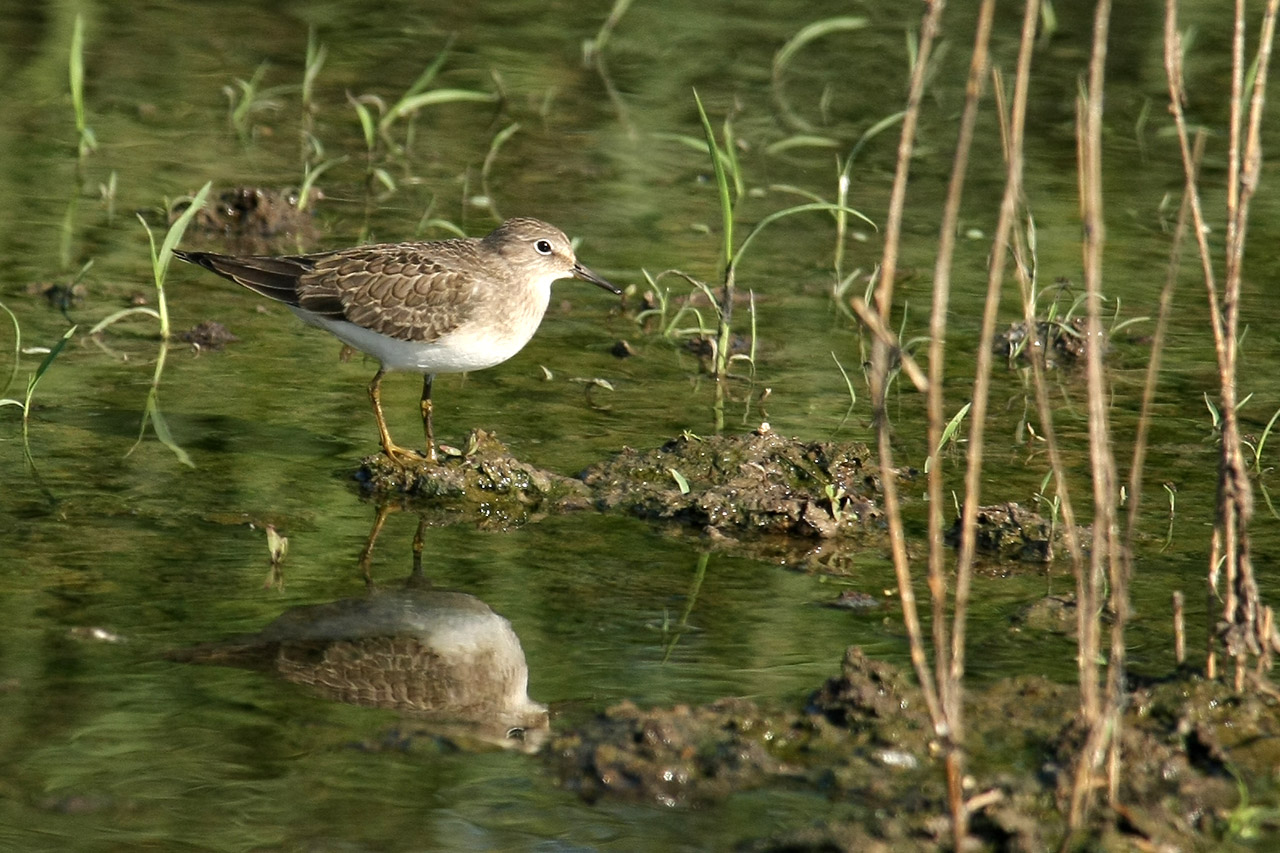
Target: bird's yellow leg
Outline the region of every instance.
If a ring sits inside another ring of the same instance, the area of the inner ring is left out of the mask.
[[[386,372],[384,368],[380,368],[369,385],[368,391],[373,408],[380,436],[380,441],[383,453],[394,462],[403,466],[419,463],[424,456],[420,453],[403,448],[395,444],[391,439],[384,415],[381,403],[381,385],[382,379]]]
[[[437,452],[433,433],[432,410],[431,392],[434,375],[427,372],[424,377],[421,401],[421,410],[424,427],[427,451],[426,455],[428,460],[432,462],[437,462]]]

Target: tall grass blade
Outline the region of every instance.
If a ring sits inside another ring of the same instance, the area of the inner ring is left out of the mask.
[[[84,101],[84,22],[82,14],[77,14],[74,23],[69,59],[69,82],[77,132],[79,138],[78,147],[78,156],[81,161],[90,153],[96,150],[96,139],[93,132],[86,124]]]
[[[722,216],[723,236],[723,260],[727,272],[733,257],[733,202],[730,196],[729,183],[725,166],[726,156],[717,143],[711,124],[698,94],[695,88],[694,96],[705,137],[706,149],[711,156]]]

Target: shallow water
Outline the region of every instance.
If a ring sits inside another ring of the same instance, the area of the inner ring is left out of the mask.
[[[150,433],[131,455],[158,349],[154,320],[132,318],[91,343],[86,329],[150,288],[146,236],[134,215],[203,185],[285,187],[301,180],[298,96],[309,23],[330,52],[317,81],[315,131],[329,157],[348,156],[322,178],[316,248],[415,237],[427,212],[483,234],[496,220],[482,199],[482,166],[495,134],[515,121],[521,127],[492,159],[488,199],[501,215],[536,215],[581,238],[580,258],[623,286],[670,267],[714,279],[719,215],[704,156],[665,135],[700,133],[690,91],[695,85],[717,122],[731,106],[748,188],[738,219],[746,225],[801,199],[782,184],[833,197],[836,157],[903,100],[907,7],[865,2],[868,28],[821,39],[800,55],[785,83],[796,109],[839,147],[767,150],[790,134],[768,89],[772,55],[804,23],[842,10],[752,2],[721,16],[714,6],[675,0],[634,4],[606,54],[635,140],[579,52],[608,12],[599,6],[348,4],[284,14],[242,3],[86,7],[87,110],[100,146],[78,178],[65,64],[73,13],[61,5],[1,13],[0,298],[20,318],[23,346],[51,346],[68,320],[27,285],[66,281],[90,258],[86,296],[66,313],[81,329],[38,386],[30,436],[37,475],[24,466],[18,410],[0,407],[0,846],[9,849],[704,849],[857,811],[812,794],[764,789],[700,811],[576,800],[529,757],[416,744],[409,752],[355,748],[384,742],[398,725],[394,713],[332,704],[264,673],[166,662],[164,651],[260,628],[289,607],[358,596],[365,587],[356,561],[376,515],[349,478],[377,441],[364,390],[375,365],[338,359],[337,342],[230,284],[175,263],[168,293],[176,331],[214,318],[240,337],[220,353],[173,345],[159,396],[169,428],[197,466],[188,470]],[[495,531],[468,525],[428,529],[422,564],[435,585],[474,594],[512,622],[528,658],[531,694],[564,726],[627,698],[643,706],[702,702],[727,695],[796,703],[835,670],[846,644],[904,663],[904,631],[893,607],[854,613],[819,606],[848,586],[875,594],[894,586],[884,553],[869,548],[837,579],[716,553],[697,583],[701,543],[631,519],[582,512]],[[435,383],[437,437],[458,444],[473,425],[495,431],[520,459],[569,475],[627,445],[650,448],[683,431],[711,432],[711,385],[682,347],[641,329],[598,289],[561,282],[539,336],[507,365]],[[758,294],[756,385],[736,384],[730,427],[749,430],[761,420],[802,439],[869,439],[859,333],[832,304],[831,221],[815,214],[780,221],[752,246],[737,281]],[[1200,285],[1186,262],[1152,439],[1131,650],[1135,670],[1159,675],[1172,665],[1168,592],[1187,591],[1194,644],[1207,620],[1201,598],[1217,457],[1204,395],[1215,387]],[[1181,172],[1164,117],[1158,19],[1143,6],[1118,15],[1107,132],[1108,284],[1121,318],[1153,314]],[[1063,32],[1040,50],[1028,153],[1028,193],[1036,218],[1042,281],[1080,276],[1070,103],[1087,55],[1088,17],[1061,8]],[[956,12],[914,171],[901,300],[909,338],[924,325],[937,214],[949,162],[970,25]],[[1066,637],[1009,631],[1009,616],[1046,592],[1071,588],[1064,565],[1051,574],[979,579],[970,637],[973,682],[1021,672],[1072,679],[1075,647]],[[347,92],[397,98],[452,34],[458,37],[437,85],[505,92],[505,103],[427,107],[405,158],[388,165],[399,188],[366,204],[363,140]],[[1271,281],[1277,261],[1267,169],[1251,232],[1242,387],[1246,430],[1259,435],[1280,402]],[[1027,394],[1017,373],[999,368],[987,452],[986,500],[1029,502],[1049,464],[1015,437]],[[952,312],[952,408],[966,397],[989,241],[975,232],[960,247]],[[1225,2],[1186,13],[1201,28],[1191,81],[1197,120],[1221,128]],[[1111,357],[1118,442],[1127,447],[1147,354],[1148,322],[1119,339]],[[986,109],[963,229],[990,232],[1001,192],[994,113]],[[850,202],[882,222],[897,138],[890,130],[860,152]],[[372,576],[385,586],[409,575],[416,516],[393,514],[373,553]],[[1067,371],[1057,379],[1058,427],[1086,491],[1083,379]],[[229,124],[224,90],[263,64],[272,95],[244,143]],[[384,392],[392,433],[418,435],[417,378],[390,377]],[[924,465],[918,399],[903,383],[893,401],[905,464]],[[1260,500],[1254,554],[1265,590],[1275,596],[1276,520]],[[290,538],[282,585],[267,586],[266,523]],[[879,237],[851,240],[846,269],[875,264]],[[1016,43],[1017,15],[1005,14],[997,59],[1008,69]],[[1176,489],[1176,525],[1167,548],[1168,508],[1163,482]],[[833,354],[852,376],[859,396],[846,423],[849,395]],[[12,397],[42,356],[24,353]],[[620,361],[609,350],[624,337],[640,354]],[[1221,153],[1211,148],[1206,175],[1221,177]],[[217,240],[193,237],[183,245],[218,250]],[[587,378],[605,378],[614,390],[583,389]],[[111,209],[99,191],[115,174]],[[119,643],[85,636],[100,627]]]

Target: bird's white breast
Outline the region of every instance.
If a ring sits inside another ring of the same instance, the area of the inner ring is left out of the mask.
[[[345,343],[377,359],[386,370],[431,373],[449,373],[466,372],[491,367],[510,359],[526,345],[538,328],[549,302],[551,280],[534,283],[524,300],[501,308],[497,302],[487,302],[466,322],[453,331],[431,342],[406,341],[381,334],[348,321],[331,319],[291,306],[291,310],[305,322],[327,330]]]

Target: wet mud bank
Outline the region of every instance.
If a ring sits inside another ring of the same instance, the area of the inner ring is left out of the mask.
[[[611,798],[676,806],[705,806],[744,791],[768,787],[810,792],[832,802],[834,819],[784,827],[768,838],[734,839],[738,850],[933,851],[949,842],[942,741],[933,736],[919,691],[906,673],[850,647],[838,674],[814,691],[803,708],[765,707],[743,699],[722,699],[704,706],[642,709],[623,702],[584,724],[554,733],[542,756],[560,784],[589,801]],[[1233,694],[1228,688],[1190,676],[1135,686],[1122,737],[1123,778],[1118,808],[1096,807],[1087,828],[1066,843],[1066,850],[1210,850],[1238,832],[1244,815],[1236,775],[1246,785],[1267,779],[1280,762],[1278,703],[1272,697]],[[1082,747],[1076,690],[1034,676],[999,680],[967,695],[969,776],[965,792],[973,808],[972,833],[982,850],[1058,850],[1064,844],[1074,758]]]
[[[751,433],[704,437],[687,432],[647,451],[628,448],[570,478],[517,460],[498,438],[482,430],[472,430],[463,449],[443,447],[439,462],[404,466],[378,454],[365,458],[354,477],[365,497],[378,502],[398,501],[419,510],[432,510],[449,520],[492,525],[496,518],[517,525],[541,514],[589,509],[627,515],[657,524],[671,535],[692,537],[714,549],[804,569],[840,574],[851,553],[880,543],[885,526],[880,500],[879,465],[862,442],[805,441],[776,434],[766,424]],[[978,509],[976,547],[989,575],[1035,570],[1051,561],[1062,546],[1062,531],[1045,518],[1013,501]],[[899,469],[897,477],[908,482],[918,475],[913,469]],[[958,518],[947,542],[955,547],[960,538]]]

